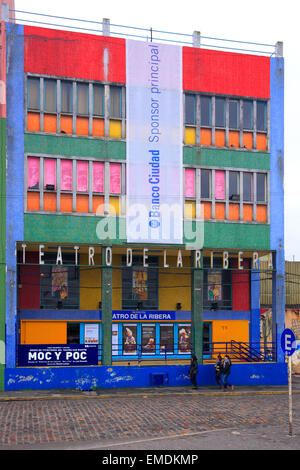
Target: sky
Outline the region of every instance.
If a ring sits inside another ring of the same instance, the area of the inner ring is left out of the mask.
[[[299,82],[300,76],[300,58],[297,33],[299,28],[299,19],[296,9],[297,2],[290,0],[284,2],[276,0],[252,0],[248,2],[237,0],[215,0],[211,1],[191,0],[186,1],[174,0],[147,1],[141,0],[86,0],[82,2],[71,0],[15,0],[15,9],[31,12],[97,21],[101,22],[103,18],[109,18],[112,24],[132,26],[187,34],[191,34],[195,31],[200,31],[202,36],[270,44],[274,44],[278,41],[283,41],[283,53],[285,61],[285,143],[284,147],[285,163],[285,256],[286,260],[300,261],[300,185],[299,181],[300,169],[300,153],[297,149],[296,139],[299,132],[296,117],[296,111],[300,106]],[[23,18],[30,19],[28,15],[16,13],[16,18]],[[36,20],[41,18],[31,17]]]

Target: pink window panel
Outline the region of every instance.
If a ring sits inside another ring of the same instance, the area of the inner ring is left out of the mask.
[[[121,164],[115,163],[111,163],[110,166],[110,193],[115,194],[120,194],[121,192]]]
[[[218,199],[224,200],[225,198],[225,172],[216,170],[215,173],[215,198]]]
[[[82,161],[77,161],[77,191],[83,192],[87,192],[88,190],[88,162]]]
[[[28,171],[28,188],[31,189],[39,189],[39,158],[37,158],[29,157],[27,161]]]
[[[56,188],[56,160],[54,159],[45,159],[44,162],[45,174],[44,178],[44,182],[45,188],[47,184],[51,185],[54,185],[55,190]]]
[[[104,163],[102,162],[94,162],[93,165],[93,192],[102,193],[104,192]]]
[[[188,197],[194,197],[195,195],[195,170],[193,169],[186,169],[185,172],[185,196]]]
[[[71,160],[61,160],[61,190],[66,191],[72,191],[72,166],[73,164]]]

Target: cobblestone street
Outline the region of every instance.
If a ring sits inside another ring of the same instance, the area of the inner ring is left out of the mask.
[[[110,398],[101,396],[74,398],[65,396],[49,399],[40,399],[9,401],[0,401],[0,449],[32,449],[36,447],[56,445],[57,449],[64,449],[67,444],[78,444],[78,448],[92,442],[97,442],[101,448],[112,442],[124,442],[176,436],[186,436],[190,434],[225,429],[238,431],[247,428],[253,433],[258,428],[278,427],[288,434],[288,394],[271,394],[207,393],[195,393],[148,393],[115,395]],[[300,437],[300,395],[295,394],[293,398],[293,426],[295,435]]]

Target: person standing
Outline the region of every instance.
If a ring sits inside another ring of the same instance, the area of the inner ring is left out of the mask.
[[[198,372],[198,366],[197,357],[194,355],[192,355],[191,360],[191,362],[189,370],[189,376],[193,385],[193,388],[196,389],[198,388],[197,381],[196,377]]]
[[[224,388],[222,386],[221,378],[222,370],[222,356],[219,354],[217,357],[217,359],[215,365],[214,364],[215,370],[215,377],[216,381],[219,386],[220,389]]]
[[[228,386],[232,387],[231,388],[231,390],[234,390],[234,386],[230,383],[229,384],[228,380],[231,370],[231,366],[232,364],[229,356],[226,353],[222,366],[222,370],[223,388],[224,386],[223,391],[226,391]]]

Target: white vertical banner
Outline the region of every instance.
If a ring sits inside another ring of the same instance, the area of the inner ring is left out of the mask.
[[[182,48],[178,46],[126,40],[126,134],[127,148],[126,229],[128,242],[175,244],[182,243],[183,233],[183,203],[182,144],[183,127],[182,88]]]

